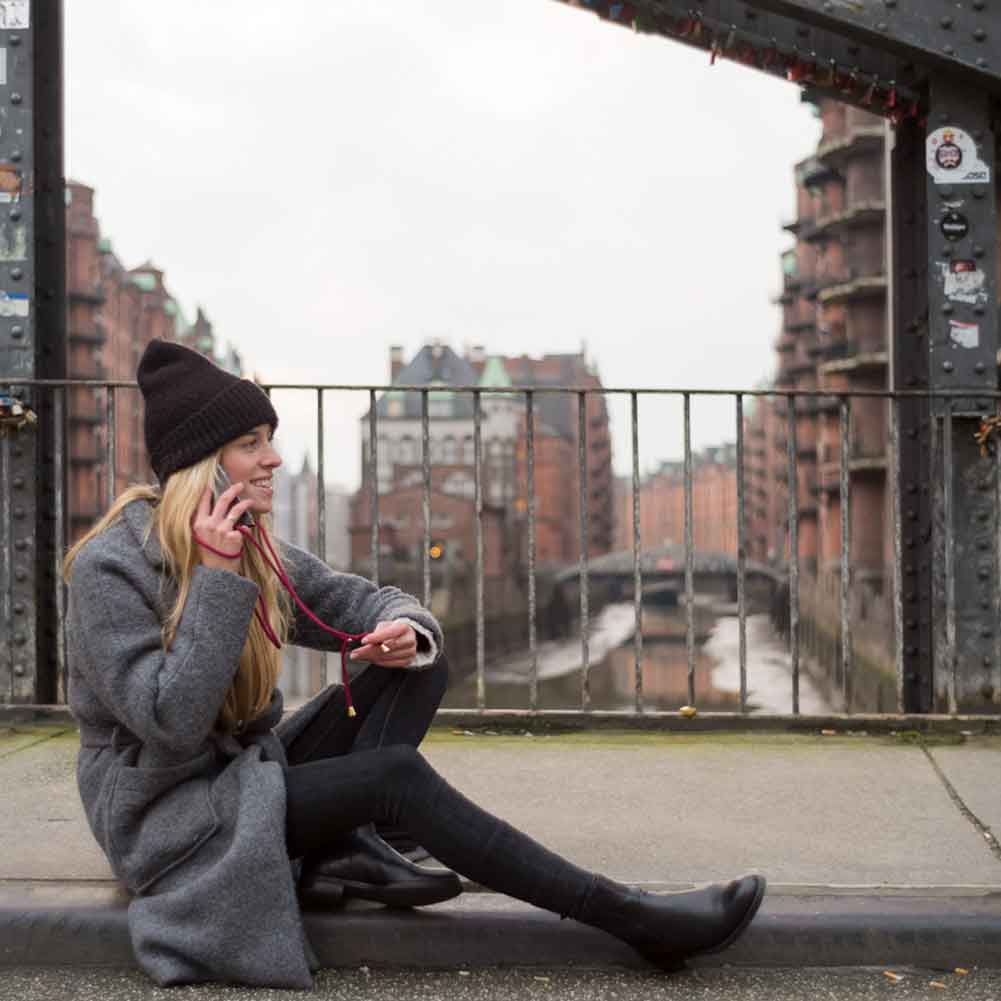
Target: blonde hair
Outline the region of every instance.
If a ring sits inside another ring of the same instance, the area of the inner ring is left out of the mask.
[[[161,628],[164,651],[170,650],[189,595],[194,568],[199,564],[199,553],[192,536],[191,520],[205,490],[212,485],[220,451],[170,475],[162,491],[151,485],[131,485],[117,497],[108,512],[68,551],[63,564],[64,579],[69,582],[74,560],[87,542],[104,532],[121,517],[123,509],[135,500],[146,500],[154,507],[144,542],[155,530],[163,553],[167,572],[177,586],[177,597]],[[260,715],[268,706],[281,669],[280,652],[270,641],[255,616],[251,620],[238,668],[217,719],[218,727],[229,732]],[[288,635],[292,617],[290,602],[275,574],[252,543],[245,542],[239,562],[234,561],[234,570],[258,585],[261,601],[275,634],[284,643]],[[271,529],[270,515],[256,518],[265,530]]]

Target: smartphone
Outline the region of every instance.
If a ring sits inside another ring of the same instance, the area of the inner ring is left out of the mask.
[[[223,468],[221,464],[217,463],[215,473],[213,492],[213,506],[221,494],[232,486],[232,482]],[[236,525],[242,525],[252,529],[253,521],[249,511],[244,511],[240,518],[237,520]],[[243,498],[237,497],[233,504],[239,502]]]

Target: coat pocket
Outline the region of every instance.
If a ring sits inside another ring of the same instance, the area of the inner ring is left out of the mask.
[[[192,760],[167,767],[137,767],[119,764],[108,806],[108,828],[109,860],[116,873],[131,892],[141,894],[170,870],[191,856],[220,826],[211,796],[211,765],[214,759],[214,750],[209,750]]]

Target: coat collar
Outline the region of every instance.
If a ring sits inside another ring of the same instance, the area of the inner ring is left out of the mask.
[[[149,531],[150,524],[153,508],[147,500],[139,498],[129,503],[122,511],[122,519],[132,534],[148,560],[154,567],[161,568],[164,564],[164,558],[159,539],[155,531]],[[145,538],[148,531],[149,537]]]

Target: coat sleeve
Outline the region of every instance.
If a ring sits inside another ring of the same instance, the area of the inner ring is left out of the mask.
[[[70,580],[68,621],[85,655],[75,667],[83,672],[108,710],[144,743],[151,742],[175,753],[194,753],[209,735],[239,663],[258,592],[257,584],[227,571],[196,566],[189,594],[170,651],[163,651],[159,617],[140,579],[141,568],[121,554],[84,549],[76,559]]]
[[[415,628],[418,638],[418,656],[413,669],[428,668],[433,661],[426,656],[430,651],[437,655],[443,648],[442,632],[436,619],[412,596],[393,586],[379,587],[362,576],[332,570],[329,566],[308,552],[290,544],[282,543],[281,555],[290,579],[304,604],[323,622],[344,632],[363,633],[372,631],[379,622],[406,618]],[[294,605],[295,614],[292,639],[295,644],[321,650],[340,650],[340,641],[319,628]]]

